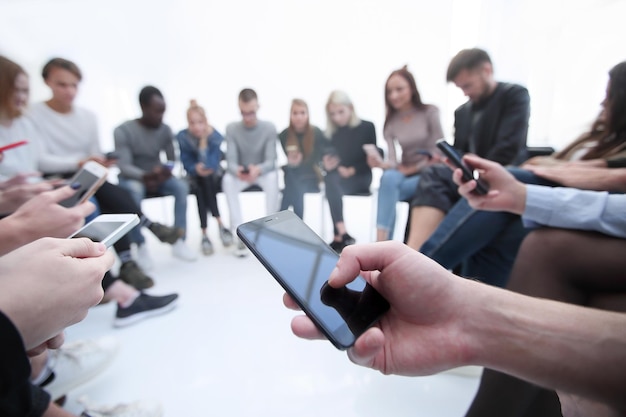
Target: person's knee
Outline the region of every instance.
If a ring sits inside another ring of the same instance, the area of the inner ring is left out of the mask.
[[[559,253],[563,253],[568,247],[568,242],[571,242],[572,235],[572,231],[563,229],[551,228],[540,228],[532,232],[526,236],[521,245],[517,255],[517,259],[523,261],[533,263],[538,263],[546,261],[552,264],[565,257],[562,256],[555,256]]]

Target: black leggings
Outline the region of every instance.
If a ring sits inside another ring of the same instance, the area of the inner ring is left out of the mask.
[[[217,195],[219,188],[218,189],[217,179],[212,175],[203,177],[199,176],[194,176],[190,177],[191,181],[194,181],[196,186],[196,199],[201,229],[206,229],[208,225],[207,212],[211,212],[212,216],[216,218],[220,217],[220,214],[217,202]]]
[[[626,307],[626,240],[609,237],[598,233],[546,228],[532,232],[523,242],[514,265],[507,288],[513,291],[527,295],[601,309],[624,312]],[[480,384],[479,389],[466,416],[529,416],[561,416],[560,406],[558,398],[554,392],[493,370],[485,369]]]
[[[344,221],[343,214],[343,203],[342,199],[343,195],[369,195],[372,178],[371,173],[362,175],[355,175],[344,179],[337,170],[326,172],[324,179],[326,191],[325,191],[329,206],[335,234],[337,234],[336,224]]]

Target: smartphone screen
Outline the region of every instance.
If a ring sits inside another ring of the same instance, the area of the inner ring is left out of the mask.
[[[73,176],[68,182],[68,184],[79,183],[80,187],[72,196],[58,203],[65,207],[73,207],[92,195],[103,181],[103,177],[102,176],[106,174],[106,168],[105,168],[90,161]],[[93,169],[90,167],[98,167]],[[89,192],[90,196],[86,196]]]
[[[90,239],[95,242],[101,242],[110,247],[135,226],[139,223],[139,217],[133,214],[109,215],[104,214],[99,216],[72,235],[71,238],[81,238],[85,237]]]
[[[338,256],[323,240],[292,212],[287,210],[241,225],[237,231],[238,235],[253,253],[335,346],[340,349],[345,349],[353,345],[357,337],[379,319],[389,308],[388,302],[361,277],[341,289],[334,289],[327,285],[327,281],[337,262]]]

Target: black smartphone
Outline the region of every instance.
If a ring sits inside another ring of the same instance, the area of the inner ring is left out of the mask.
[[[249,168],[247,167],[243,167],[241,171],[242,174],[249,174],[250,172]]]
[[[477,185],[473,192],[480,195],[484,195],[488,193],[489,189],[488,184],[481,180],[477,171],[476,171],[465,163],[463,161],[461,157],[455,149],[444,139],[439,139],[436,143],[437,146],[454,166],[461,169],[463,174],[463,180],[465,181],[476,180]]]
[[[108,151],[105,155],[105,159],[110,161],[111,160],[117,160],[119,159],[119,155],[117,152],[113,151],[109,152]]]
[[[291,211],[286,210],[240,225],[236,231],[241,240],[332,343],[336,347],[343,350],[349,348],[362,333],[375,323],[389,308],[389,303],[371,286],[360,276],[344,288],[335,289],[327,285],[328,277],[335,267],[339,256],[311,229],[297,216]]]

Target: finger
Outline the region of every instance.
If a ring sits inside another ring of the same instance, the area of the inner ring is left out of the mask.
[[[60,348],[63,344],[65,339],[64,338],[64,333],[62,332],[50,339],[46,342],[46,345],[48,349],[56,349]]]
[[[495,162],[482,158],[478,157],[477,155],[471,154],[465,154],[462,159],[467,164],[473,168],[471,169],[481,169],[487,171],[495,168],[493,167],[502,166]]]
[[[91,201],[88,200],[69,209],[75,212],[79,215],[80,218],[85,218],[87,217],[95,211],[96,207]]]
[[[384,346],[384,335],[381,329],[377,327],[372,327],[360,336],[356,341],[353,347],[348,350],[348,356],[353,363],[363,366],[373,367],[376,356],[380,353]]]
[[[407,246],[397,241],[387,241],[367,244],[350,245],[343,250],[335,268],[329,278],[329,285],[338,288],[344,286],[355,279],[361,271],[381,271],[394,260],[397,259],[399,254],[404,253],[415,255],[415,251],[411,249]],[[372,276],[366,275],[364,277],[368,282],[372,283]]]
[[[462,170],[457,168],[453,170],[453,180],[455,183],[456,184],[460,186],[464,184],[465,183],[463,179],[463,177]]]
[[[106,246],[100,242],[95,242],[87,238],[74,238],[72,239],[59,240],[63,245],[61,249],[63,255],[78,258],[89,258],[102,256],[107,250]]]
[[[315,325],[308,317],[304,315],[300,315],[293,318],[291,322],[291,328],[293,333],[297,336],[305,339],[316,340],[321,339],[325,339],[325,336],[321,332]]]
[[[293,310],[302,310],[289,294],[285,293],[283,296],[283,302],[286,307]]]
[[[59,202],[68,198],[72,196],[76,191],[76,189],[75,189],[70,186],[64,186],[57,189],[47,192],[47,194],[51,199],[54,202]]]
[[[467,182],[459,184],[458,190],[459,194],[469,200],[474,200],[479,199],[479,197],[471,194],[476,188],[477,184],[476,180],[467,181]]]

